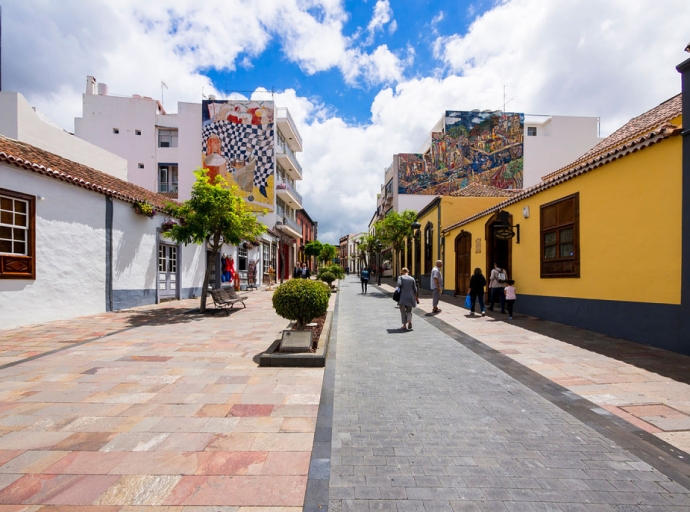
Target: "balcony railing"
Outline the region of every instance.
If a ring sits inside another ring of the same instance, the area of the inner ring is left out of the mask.
[[[284,216],[283,219],[283,224],[287,226],[301,234],[302,230],[301,226],[294,220],[288,216]]]
[[[283,118],[287,120],[290,125],[295,137],[299,143],[299,146],[302,147],[303,145],[301,136],[298,131],[295,123],[290,114],[288,109],[284,107],[280,107],[276,109],[276,117],[279,119]]]
[[[295,154],[289,146],[285,141],[278,140],[277,145],[279,152],[286,154],[294,165],[298,172],[301,179],[302,173],[302,167]]]
[[[158,182],[157,190],[159,194],[161,194],[171,198],[178,198],[178,184],[176,183],[162,182]]]
[[[301,207],[303,201],[302,197],[292,185],[286,180],[278,178],[276,188],[279,190],[287,190],[298,202]]]

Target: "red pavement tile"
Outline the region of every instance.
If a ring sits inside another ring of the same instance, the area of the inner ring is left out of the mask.
[[[209,505],[299,507],[303,505],[307,481],[307,476],[184,476],[163,504],[174,505]]]
[[[650,424],[623,410],[624,408],[615,407],[617,406],[604,405],[601,407],[618,416],[641,429],[647,432],[652,434],[662,432],[662,430],[653,425]]]
[[[8,486],[0,492],[0,502],[7,504],[49,504],[72,505],[88,505],[116,481],[118,477],[113,475],[98,476],[82,475],[42,475],[26,475]]]
[[[308,475],[310,462],[311,452],[269,452],[265,462],[261,468],[260,475]]]
[[[0,450],[0,466],[4,464],[25,452],[22,450]]]
[[[213,441],[206,446],[206,451],[233,451],[238,452],[250,450],[256,439],[257,433],[229,433],[216,435]]]
[[[128,452],[73,452],[43,471],[43,473],[50,474],[107,474],[119,463],[125,458]]]
[[[241,416],[245,417],[254,416],[270,416],[274,409],[274,405],[268,404],[234,404],[230,410],[228,416]]]
[[[655,417],[655,416],[671,418],[672,417],[688,417],[685,414],[663,404],[650,404],[652,405],[647,405],[625,406],[621,408],[627,412],[638,417]]]
[[[254,474],[259,472],[258,470],[254,471],[254,467],[260,467],[266,461],[268,452],[217,452],[206,452],[199,454],[196,475],[239,475]]]

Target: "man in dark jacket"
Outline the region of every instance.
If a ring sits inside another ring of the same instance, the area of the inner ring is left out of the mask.
[[[309,269],[306,264],[303,261],[302,266],[300,273],[300,278],[306,279],[310,278],[311,274]]]

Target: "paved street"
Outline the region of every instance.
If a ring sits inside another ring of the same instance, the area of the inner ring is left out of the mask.
[[[428,297],[416,311],[413,332],[400,330],[399,313],[389,296],[370,287],[368,295],[362,295],[354,277],[342,282],[338,306],[332,429],[332,452],[328,507],[333,511],[372,510],[586,510],[597,511],[690,510],[690,491],[631,452],[649,458],[666,456],[672,463],[658,466],[687,483],[690,466],[663,449],[663,443],[654,437],[651,444],[630,433],[640,429],[555,384],[517,363],[452,327],[452,322],[466,321],[481,322],[476,330],[491,330],[492,325],[501,332],[506,343],[518,328],[487,318],[466,319],[466,312],[443,303],[444,312],[435,317],[423,314],[431,309]]]
[[[403,332],[388,283],[362,296],[356,277],[348,276],[332,299],[336,323],[326,369],[258,368],[257,357],[288,323],[274,314],[268,291],[252,291],[246,309],[235,309],[230,316],[190,314],[198,301],[183,301],[0,332],[0,512],[79,510],[133,511],[138,510],[268,512],[379,510],[472,510],[625,511],[690,510],[690,466],[686,449],[690,409],[689,358],[531,318],[516,313],[512,324],[499,315],[470,318],[457,299],[444,297],[440,315],[430,315],[431,299],[426,292],[415,312],[413,332]]]

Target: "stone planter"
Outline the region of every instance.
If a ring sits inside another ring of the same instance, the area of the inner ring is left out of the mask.
[[[333,312],[329,310],[326,315],[326,318],[322,332],[320,336],[316,352],[312,353],[283,353],[278,351],[281,340],[277,339],[271,345],[260,357],[259,366],[262,367],[324,367],[332,324]]]

